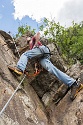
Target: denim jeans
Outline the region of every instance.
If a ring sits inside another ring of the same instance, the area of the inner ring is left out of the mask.
[[[28,59],[30,59],[37,56],[38,56],[42,54],[41,48],[45,54],[46,53],[45,57],[41,59],[40,58],[40,63],[42,67],[52,74],[54,75],[65,84],[68,84],[66,85],[71,86],[76,80],[72,78],[63,72],[58,69],[51,63],[50,59],[50,55],[47,53],[49,53],[49,49],[45,46],[43,45],[38,48],[37,47],[32,49],[32,50],[27,51],[21,55],[21,56],[17,64],[17,67],[23,71],[24,71],[28,62]]]

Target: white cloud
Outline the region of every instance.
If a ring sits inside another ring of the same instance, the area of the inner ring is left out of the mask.
[[[56,17],[58,13],[58,12],[63,5],[64,2],[69,0],[57,0],[59,1],[55,0],[13,0],[14,8],[15,6],[15,11],[14,16],[16,20],[17,18],[22,19],[24,16],[29,15],[27,16],[34,18],[32,19],[36,19],[36,21],[40,21],[42,19],[40,18],[47,17],[47,18],[51,17],[51,14],[54,18],[54,16]]]
[[[80,8],[79,7],[79,5],[80,1],[81,1],[81,3],[80,5],[83,3],[82,0],[16,0],[12,0],[13,2],[14,7],[15,11],[14,14],[14,18],[17,19],[17,17],[20,21],[23,17],[28,16],[33,19],[34,19],[38,22],[39,21],[45,17],[50,19],[51,17],[56,19],[54,20],[56,21],[58,21],[61,22],[64,26],[65,22],[69,21],[72,22],[72,19],[75,18],[75,19],[80,18],[78,15],[74,15],[76,10],[77,12]],[[82,13],[83,11],[82,7],[83,9],[82,5],[81,8],[82,10],[81,9]],[[73,9],[73,7],[75,7],[79,9],[74,9]],[[78,14],[78,13],[79,12],[75,13]],[[73,16],[73,18],[70,17]],[[68,9],[67,7],[68,5]]]
[[[72,21],[76,21],[74,22],[79,23],[82,21],[83,21],[83,5],[82,7],[83,3],[83,0],[74,0],[76,1],[73,0],[71,1],[69,1],[64,4],[64,6],[60,11],[58,16],[58,20],[60,21],[63,26],[63,24],[66,25],[64,24],[68,25],[66,26],[71,25]]]

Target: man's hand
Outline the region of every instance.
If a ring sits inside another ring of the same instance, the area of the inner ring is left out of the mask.
[[[39,32],[34,36],[36,40],[37,43],[40,39],[40,32]]]

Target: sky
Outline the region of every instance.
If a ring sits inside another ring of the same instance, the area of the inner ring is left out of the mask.
[[[31,26],[32,29],[35,28],[37,33],[38,29],[38,28],[44,18],[48,18],[50,20],[54,19],[56,23],[58,22],[61,24],[59,25],[65,26],[67,27],[72,25],[72,21],[76,21],[74,22],[79,23],[82,21],[83,21],[83,0],[0,0],[0,30],[3,30],[8,33],[10,31],[13,36],[19,31],[17,30],[19,26],[26,25]]]

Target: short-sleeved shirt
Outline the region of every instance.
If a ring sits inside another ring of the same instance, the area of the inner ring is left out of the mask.
[[[35,44],[36,40],[35,37],[32,37],[32,39],[29,44],[31,50],[32,49],[35,47],[43,46],[41,45],[43,44],[39,41],[38,40],[37,44]]]

